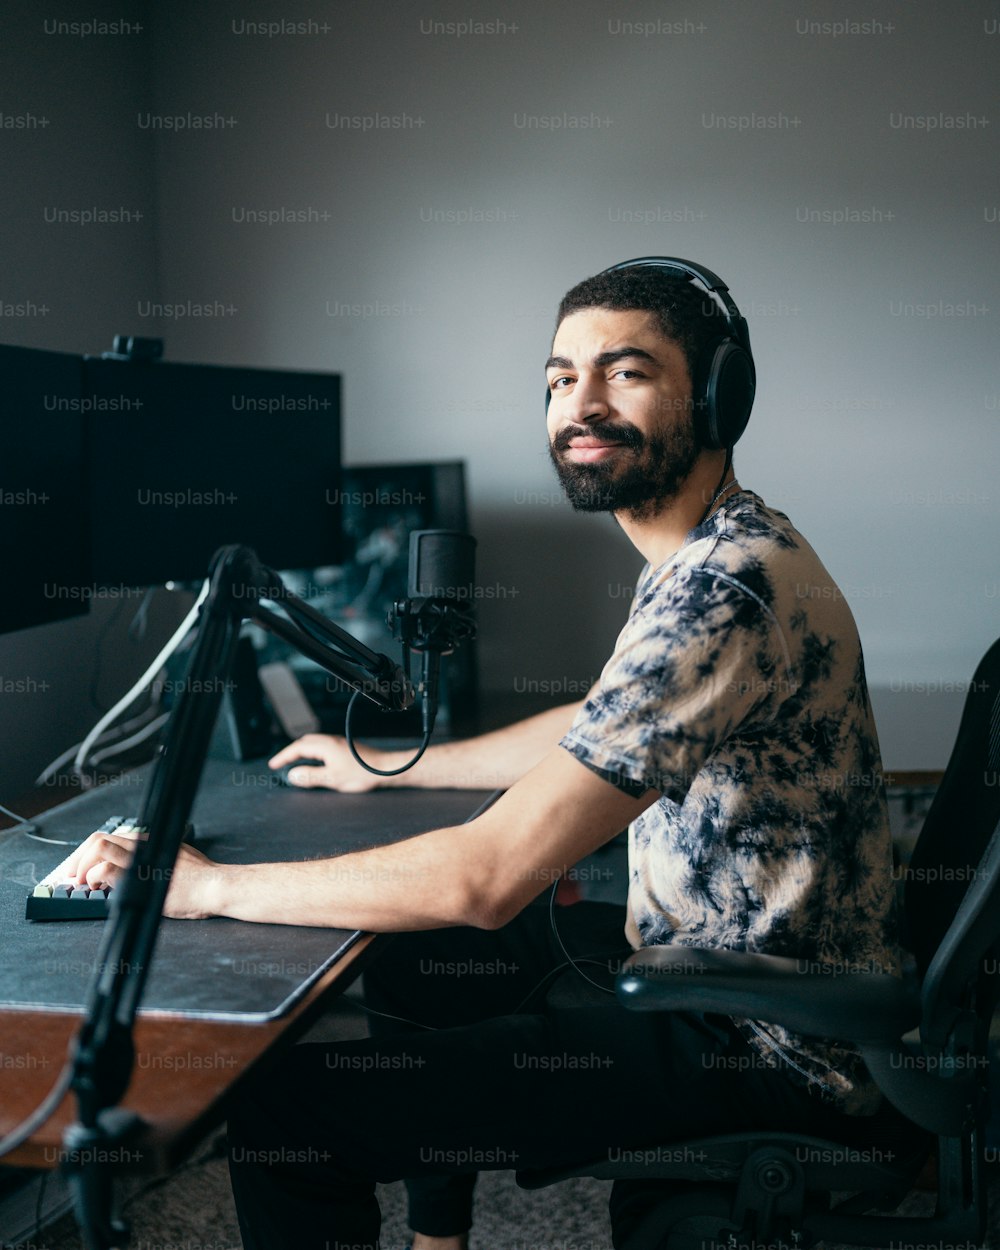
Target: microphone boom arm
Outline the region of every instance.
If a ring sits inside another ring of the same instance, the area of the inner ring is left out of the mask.
[[[108,1250],[122,1244],[128,1230],[111,1215],[111,1186],[106,1160],[114,1157],[112,1149],[134,1141],[143,1126],[139,1116],[116,1107],[128,1087],[135,1059],[132,1031],[156,942],[171,876],[206,759],[211,733],[232,664],[242,619],[250,618],[291,644],[355,690],[387,710],[403,710],[413,702],[416,693],[404,670],[384,655],[373,651],[294,596],[250,548],[231,544],[216,551],[209,570],[210,588],[197,616],[195,645],[140,805],[139,823],[149,834],[137,842],[131,863],[118,889],[103,933],[83,1024],[70,1045],[71,1087],[76,1095],[78,1120],[65,1130],[63,1168],[73,1195],[76,1216],[87,1250]],[[282,606],[290,620],[262,606],[262,599]]]

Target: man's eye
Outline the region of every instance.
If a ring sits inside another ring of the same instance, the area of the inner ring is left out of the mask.
[[[549,384],[551,390],[563,389],[561,384],[566,383],[570,383],[574,380],[570,377],[562,376],[551,378]]]
[[[640,378],[646,376],[639,371],[634,369],[623,369],[615,371],[614,376],[618,377],[633,378]]]

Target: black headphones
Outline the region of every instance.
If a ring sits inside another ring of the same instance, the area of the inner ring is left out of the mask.
[[[696,362],[692,381],[694,429],[700,445],[710,449],[732,448],[741,436],[748,422],[754,398],[756,376],[746,322],[729,295],[727,285],[711,271],[686,260],[668,257],[641,257],[616,264],[601,272],[609,273],[632,268],[649,267],[681,274],[702,284],[708,291],[717,295],[725,312],[727,329],[702,349]],[[546,411],[552,395],[546,388]]]

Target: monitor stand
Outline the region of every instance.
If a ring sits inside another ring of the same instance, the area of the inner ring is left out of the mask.
[[[272,753],[277,741],[272,729],[272,719],[258,675],[256,651],[248,637],[244,636],[238,641],[233,666],[226,682],[226,687],[214,728],[208,752],[210,758],[243,761],[258,759]]]

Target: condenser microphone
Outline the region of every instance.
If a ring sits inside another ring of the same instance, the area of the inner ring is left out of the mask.
[[[409,600],[436,600],[444,604],[470,604],[473,597],[474,569],[476,540],[470,535],[455,530],[430,529],[411,532],[410,536],[409,557],[409,570],[407,594]]]
[[[409,672],[409,651],[420,653],[422,661],[421,690],[423,731],[426,736],[432,731],[439,700],[440,658],[452,653],[460,643],[475,636],[474,603],[474,569],[476,540],[470,535],[454,530],[430,529],[411,532],[410,538],[407,598],[394,604],[388,619],[394,633],[403,643],[405,669]]]

